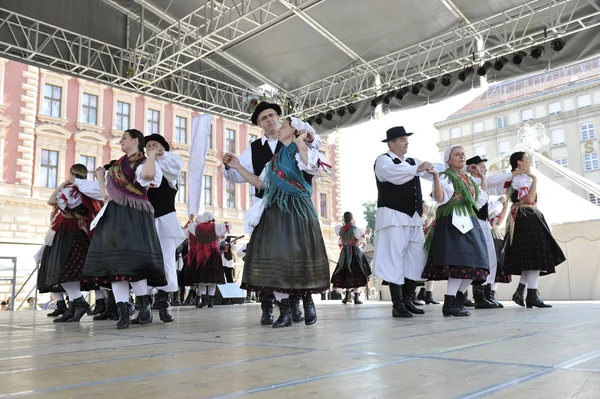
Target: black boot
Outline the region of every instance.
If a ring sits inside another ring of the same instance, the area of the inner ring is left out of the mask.
[[[141,309],[141,300],[142,296],[136,296],[134,302],[134,306],[137,311],[138,309],[138,315],[137,313],[136,317],[130,319],[130,324],[131,324],[135,325],[140,324],[139,316],[140,316],[139,310]]]
[[[504,308],[504,306],[499,302],[495,299],[495,291],[492,290],[492,286],[489,284],[484,286],[484,292],[486,300],[490,302],[495,304],[497,308]]]
[[[354,294],[354,304],[357,305],[363,304],[363,303],[360,299],[360,293],[356,292]]]
[[[201,294],[203,295],[198,295],[196,299],[196,308],[203,308],[207,305],[208,301],[208,295],[206,294]]]
[[[545,304],[539,296],[538,290],[536,289],[527,289],[526,307],[529,308],[535,307],[540,308],[552,308],[552,305],[546,304]]]
[[[317,321],[317,314],[315,305],[312,298],[312,294],[307,294],[303,296],[304,318],[305,325],[314,325]]]
[[[120,302],[116,304],[116,306],[118,311],[119,319],[118,323],[116,324],[116,328],[119,329],[125,329],[129,328],[130,324],[129,302]]]
[[[73,304],[75,308],[73,317],[67,320],[67,322],[79,322],[83,316],[87,313],[90,307],[86,300],[81,296],[73,301]]]
[[[389,287],[393,305],[392,314],[393,317],[400,317],[409,318],[413,317],[412,313],[407,310],[405,306],[403,301],[403,297],[402,286],[397,284],[389,283]]]
[[[468,290],[464,292],[463,299],[463,304],[462,302],[463,307],[474,307],[474,303],[468,299]]]
[[[444,316],[458,316],[456,317],[465,316],[470,316],[470,313],[463,308],[461,310],[460,303],[463,297],[462,292],[459,291],[461,295],[459,300],[458,296],[460,295],[455,296],[445,295],[444,303],[442,310]]]
[[[169,293],[165,292],[159,290],[156,296],[156,301],[158,305],[159,315],[160,320],[166,323],[174,321],[174,319],[171,314],[169,310],[170,305],[168,300],[169,298]]]
[[[63,315],[67,310],[66,302],[64,300],[60,300],[56,302],[56,309],[52,312],[46,315],[49,317],[55,317]]]
[[[75,306],[73,302],[69,301],[67,309],[63,315],[59,318],[53,320],[54,323],[59,323],[66,322],[72,318],[75,314]]]
[[[485,294],[483,285],[474,285],[473,288],[473,294],[475,309],[493,309],[498,307],[495,304],[489,301],[485,298]]]
[[[411,296],[411,300],[413,305],[418,306],[422,306],[425,304],[419,300],[416,292],[413,292]]]
[[[208,300],[207,307],[209,308],[213,308],[214,302],[214,295],[210,295],[208,296]]]
[[[350,289],[346,289],[345,296],[343,300],[342,299],[342,304],[345,304],[350,300],[351,296],[351,291]]]
[[[105,311],[93,317],[93,320],[119,320],[118,309],[115,300],[114,295],[111,291],[107,291],[108,297],[105,301]]]
[[[271,298],[262,298],[261,305],[262,313],[260,321],[261,326],[262,325],[269,325],[273,324],[273,318],[274,320],[273,311],[273,301],[271,300],[266,300]]]
[[[455,296],[458,309],[462,312],[466,312],[467,313],[462,315],[464,316],[468,316],[471,314],[465,308],[465,302],[466,294],[462,292],[459,290]]]
[[[295,323],[299,323],[305,320],[302,311],[300,307],[300,297],[296,295],[290,295],[289,298],[289,303],[292,316],[292,321]]]
[[[434,299],[431,291],[426,291],[425,298],[425,304],[439,304],[439,302]]]
[[[151,295],[144,295],[142,296],[136,297],[136,303],[139,303],[139,311],[136,317],[131,320],[131,324],[138,324],[143,325],[151,323],[153,319],[152,311],[151,306]]]
[[[425,301],[426,299],[426,289],[425,287],[421,287],[417,296],[417,300],[421,301]]]
[[[104,298],[102,299],[96,299],[95,303],[94,308],[93,310],[88,311],[88,315],[93,316],[100,314],[105,311],[106,307],[106,302]]]
[[[527,287],[523,284],[519,283],[517,289],[514,294],[513,293],[512,299],[516,304],[522,307],[526,306],[525,305],[524,300],[525,288]]]
[[[415,314],[425,314],[424,310],[416,307],[413,303],[413,294],[415,293],[416,285],[416,281],[408,279],[405,279],[405,283],[402,287],[402,298],[404,306],[410,313]]]
[[[280,311],[280,315],[278,319],[272,325],[273,328],[277,328],[288,327],[292,325],[292,316],[289,299],[287,298],[281,300],[279,305]]]
[[[194,306],[196,302],[196,292],[195,288],[191,287],[190,287],[188,294],[183,303],[184,306]]]

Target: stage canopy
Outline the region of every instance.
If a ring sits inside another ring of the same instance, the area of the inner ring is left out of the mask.
[[[600,50],[600,6],[598,0],[289,0],[40,0],[15,1],[2,0],[0,4],[0,55],[8,58],[134,91],[207,112],[247,122],[253,101],[264,95],[276,97],[288,113],[312,118],[321,132],[364,121],[375,105],[382,104],[385,111],[418,106],[465,91],[479,84],[478,68],[493,80],[502,80],[587,58]]]

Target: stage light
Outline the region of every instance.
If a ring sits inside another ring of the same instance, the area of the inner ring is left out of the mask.
[[[437,79],[436,78],[432,78],[428,80],[426,84],[426,88],[428,91],[432,91],[434,90],[437,83]]]
[[[395,98],[399,100],[402,100],[404,95],[402,92],[402,90],[398,90],[396,93]]]
[[[565,41],[561,38],[555,38],[551,43],[551,47],[554,51],[559,52],[565,47]]]
[[[449,74],[444,74],[441,79],[441,83],[444,87],[448,87],[451,84],[452,80],[452,76]]]
[[[315,119],[315,123],[316,121],[317,125],[321,125],[323,121],[324,114],[322,113],[320,113]]]
[[[416,96],[417,95],[418,95],[420,91],[423,87],[423,85],[419,82],[415,84],[414,84],[411,89],[412,94]]]
[[[464,70],[459,73],[458,78],[463,82],[470,76],[474,73],[474,68],[471,66],[464,69]]]
[[[329,112],[328,110],[325,116],[325,118],[327,121],[331,121],[332,120],[334,115],[334,111],[333,110],[329,110]]]
[[[534,59],[538,59],[542,57],[545,51],[545,49],[543,46],[539,45],[534,47],[533,47],[530,53],[530,56]]]
[[[339,109],[338,107],[337,113],[340,118],[343,118],[345,116],[346,112],[346,108],[344,107],[340,107]]]
[[[487,72],[492,66],[491,62],[490,61],[486,61],[483,65],[478,68],[477,73],[480,76],[485,76]]]
[[[497,71],[501,71],[504,67],[509,61],[506,57],[500,57],[499,60],[498,58],[494,64],[494,69]]]
[[[384,96],[380,95],[371,100],[370,105],[374,108],[378,106],[382,101]]]
[[[410,92],[411,90],[409,86],[405,86],[401,88],[401,90],[404,95]]]
[[[512,61],[515,65],[520,65],[527,56],[527,53],[523,51],[519,51],[513,56]]]
[[[356,108],[353,104],[349,104],[351,105],[348,105],[348,111],[350,114],[354,114],[356,112]]]

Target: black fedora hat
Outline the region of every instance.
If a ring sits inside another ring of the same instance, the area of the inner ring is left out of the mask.
[[[403,126],[399,126],[388,129],[386,133],[387,138],[381,141],[384,142],[388,142],[397,138],[402,137],[407,137],[412,135],[414,133],[408,133]]]
[[[483,158],[482,158],[478,155],[471,158],[470,158],[466,161],[466,165],[474,165],[478,164],[482,162],[487,162],[487,159]]]
[[[155,141],[159,143],[164,147],[166,151],[170,151],[170,147],[164,137],[158,134],[153,134],[144,137],[145,146],[149,141]]]
[[[257,105],[251,117],[251,121],[253,125],[257,125],[257,120],[260,113],[268,109],[273,109],[280,117],[282,113],[281,107],[277,104],[271,103],[264,101]]]

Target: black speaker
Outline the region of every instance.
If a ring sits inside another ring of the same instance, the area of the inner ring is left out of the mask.
[[[240,289],[239,285],[235,283],[225,283],[227,284],[217,285],[217,290],[216,290],[213,303],[215,305],[238,304],[243,304],[246,298],[246,294],[244,290]]]

